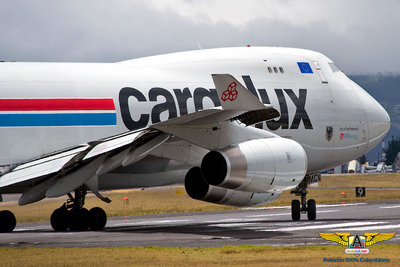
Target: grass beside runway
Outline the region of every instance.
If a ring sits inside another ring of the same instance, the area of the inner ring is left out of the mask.
[[[221,205],[217,205],[191,199],[185,192],[183,186],[173,186],[175,187],[152,188],[141,190],[112,191],[103,193],[114,201],[110,204],[106,204],[89,193],[87,198],[85,207],[89,209],[96,206],[100,206],[106,211],[108,216],[122,216],[167,213],[192,212],[225,210],[234,208]],[[318,204],[329,203],[384,200],[400,199],[400,189],[366,190],[366,197],[360,198],[355,197],[355,189],[324,189],[310,188],[308,198],[314,198]],[[400,187],[400,173],[398,174],[377,174],[355,175],[327,175],[322,177],[319,187],[353,187],[358,186],[363,187]],[[18,222],[48,221],[50,216],[54,209],[59,208],[66,199],[66,197],[49,200],[45,200],[32,204],[21,207],[17,205],[16,201],[12,202],[0,203],[0,210],[8,209],[14,212]],[[285,191],[280,198],[268,206],[285,205],[289,205],[294,196],[290,195],[289,191]],[[342,192],[346,192],[346,198],[342,197]],[[128,197],[128,203],[123,198]]]
[[[154,247],[142,248],[134,247],[112,248],[36,248],[32,247],[26,248],[0,248],[0,258],[1,266],[192,266],[272,266],[276,267],[283,266],[319,266],[323,265],[334,266],[356,266],[362,264],[361,260],[378,258],[389,259],[390,263],[381,263],[385,266],[400,266],[400,245],[375,245],[370,247],[370,254],[357,256],[351,255],[346,255],[344,251],[345,247],[340,245],[328,246],[277,247],[259,246],[246,246],[227,246],[220,248],[172,248]],[[337,259],[345,261],[336,263],[324,262],[324,259]],[[379,264],[369,262],[369,266],[375,266]]]

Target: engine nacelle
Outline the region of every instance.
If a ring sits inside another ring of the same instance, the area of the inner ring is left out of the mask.
[[[195,199],[217,204],[220,204],[234,206],[251,206],[270,203],[278,198],[280,194],[279,192],[267,193],[257,193],[238,191],[223,188],[210,185],[206,183],[202,176],[201,167],[192,167],[188,172],[185,177],[185,189],[189,196]]]
[[[290,139],[282,138],[266,138],[247,141],[236,145],[219,150],[210,152],[205,155],[201,164],[201,169],[203,177],[206,183],[215,186],[238,191],[243,191],[263,193],[270,192],[280,192],[297,186],[305,176],[307,168],[307,158],[306,153],[300,144]]]

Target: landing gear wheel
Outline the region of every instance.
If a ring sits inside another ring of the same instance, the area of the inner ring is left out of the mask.
[[[62,207],[57,209],[55,209],[50,218],[50,222],[52,227],[55,231],[66,231],[68,227],[68,212],[66,208]]]
[[[300,220],[300,214],[301,216],[300,212],[301,208],[300,207],[300,201],[298,200],[292,200],[291,207],[292,219],[293,221],[297,221]]]
[[[321,181],[321,177],[320,173],[308,173],[298,185],[295,189],[291,190],[290,193],[301,197],[300,204],[300,213],[307,213],[307,218],[312,221],[316,219],[316,202],[314,199],[310,199],[307,201],[306,197],[308,193],[307,189],[308,185],[316,182]],[[299,201],[292,200],[292,219],[297,221],[300,217],[297,211],[299,203]]]
[[[4,211],[0,211],[0,232],[3,233],[12,232],[14,229],[16,225],[16,219],[14,215],[11,211],[7,210],[2,210]]]
[[[309,199],[307,202],[307,214],[308,220],[315,220],[316,218],[316,201],[313,199]]]
[[[83,208],[88,188],[84,185],[79,187],[74,190],[75,195],[73,197],[72,192],[67,194],[68,200],[60,208],[55,210],[51,216],[51,224],[54,230],[59,231],[64,231],[68,229],[71,231],[86,231],[89,227],[91,231],[92,230],[103,230],[107,222],[107,217],[105,211],[101,208],[97,207],[93,208],[89,211],[85,208]],[[112,202],[111,200],[102,196],[97,192],[96,195],[102,200],[108,203]]]
[[[79,208],[72,208],[68,213],[68,221],[69,229],[72,231],[84,231],[88,229],[88,211],[86,208],[82,208],[78,209]]]
[[[89,221],[89,228],[96,231],[103,230],[107,222],[107,217],[105,212],[102,208],[98,207],[95,207],[90,210],[88,215]]]

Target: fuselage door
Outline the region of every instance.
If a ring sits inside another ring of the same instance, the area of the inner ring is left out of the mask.
[[[321,78],[322,83],[328,83],[328,80],[327,80],[325,75],[318,62],[316,61],[313,62],[317,73],[318,73],[320,80]]]

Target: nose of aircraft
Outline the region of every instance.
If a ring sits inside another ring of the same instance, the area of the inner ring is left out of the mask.
[[[374,102],[369,105],[365,106],[368,121],[369,133],[369,140],[371,148],[381,141],[388,132],[390,128],[390,117],[386,111],[378,102],[374,100]]]
[[[357,84],[358,94],[363,105],[365,110],[368,123],[368,127],[367,125],[369,143],[368,147],[371,149],[376,146],[380,142],[381,142],[384,137],[388,132],[390,128],[391,123],[390,122],[390,118],[388,114],[381,104],[379,103],[371,96],[360,87]]]

